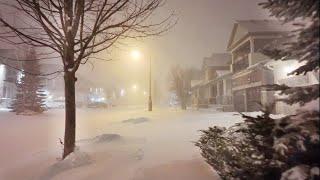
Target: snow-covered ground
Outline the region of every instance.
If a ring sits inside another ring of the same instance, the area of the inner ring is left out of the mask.
[[[235,113],[227,113],[210,110],[195,111],[191,110],[184,111],[165,108],[155,108],[153,112],[148,112],[141,108],[116,108],[112,109],[78,109],[77,116],[77,151],[65,160],[61,161],[62,147],[59,138],[63,139],[64,125],[64,110],[52,110],[36,116],[18,116],[0,109],[0,142],[1,146],[0,161],[0,180],[45,179],[68,180],[72,179],[117,180],[210,180],[219,179],[213,171],[203,160],[198,149],[194,146],[194,142],[199,138],[200,130],[215,125],[227,127],[241,121],[241,117]]]

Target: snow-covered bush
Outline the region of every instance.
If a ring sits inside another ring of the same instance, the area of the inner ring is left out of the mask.
[[[249,118],[243,123],[239,123],[227,129],[218,127],[209,128],[208,130],[202,130],[203,134],[200,139],[196,144],[202,151],[202,155],[206,160],[218,173],[222,179],[280,179],[281,169],[285,164],[282,162],[277,160],[274,156],[273,142],[274,142],[272,129],[275,127],[275,122],[266,113],[262,116],[258,116],[255,118]],[[259,119],[263,117],[267,120],[264,122],[259,122]]]
[[[307,112],[303,113],[303,117],[292,116],[288,116],[278,119],[271,118],[269,112],[264,110],[264,114],[253,117],[242,115],[245,119],[244,123],[239,123],[229,128],[213,127],[206,130],[202,130],[203,134],[200,139],[196,144],[202,151],[202,155],[206,160],[218,173],[222,179],[281,179],[285,180],[302,179],[315,179],[319,178],[319,125],[318,120],[313,117],[320,114],[312,114],[317,112]]]

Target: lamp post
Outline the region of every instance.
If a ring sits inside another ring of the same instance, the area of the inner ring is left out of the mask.
[[[151,83],[152,79],[151,81],[152,77],[152,69],[151,56],[149,59],[149,89],[148,104],[148,111],[152,111],[152,85]],[[139,51],[135,50],[131,52],[131,57],[132,55],[133,59],[140,59],[141,55],[141,53]]]
[[[151,82],[152,71],[151,64],[151,56],[149,59],[149,91],[148,106],[148,111],[152,111],[152,93],[151,95],[152,90],[151,85],[152,87]]]

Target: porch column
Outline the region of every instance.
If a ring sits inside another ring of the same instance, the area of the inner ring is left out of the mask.
[[[233,52],[232,51],[231,56],[232,57],[231,60],[232,60],[230,66],[230,70],[232,74],[233,72],[233,68],[234,60],[234,56],[235,56]]]
[[[221,104],[221,96],[220,96],[222,92],[220,92],[220,83],[218,80],[217,85],[217,97],[216,95],[217,99],[216,97],[217,101],[217,104]]]
[[[248,112],[248,104],[247,95],[247,91],[248,90],[244,89],[244,108],[245,112]]]
[[[227,83],[225,79],[223,79],[223,95],[227,95]]]
[[[252,38],[250,38],[250,53],[254,53],[255,52],[254,39]]]
[[[249,62],[249,66],[250,66],[254,64],[253,61],[252,56],[253,58],[253,54],[255,51],[254,43],[254,39],[252,38],[250,38],[249,42],[250,40],[250,52],[248,56]]]

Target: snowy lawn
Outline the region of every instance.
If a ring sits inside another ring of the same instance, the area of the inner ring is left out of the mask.
[[[194,110],[183,111],[164,108],[157,108],[152,112],[148,112],[140,108],[116,108],[112,109],[78,109],[77,116],[77,151],[65,160],[61,161],[62,148],[59,138],[63,139],[64,125],[64,110],[51,110],[40,115],[32,116],[17,116],[12,113],[0,110],[0,141],[1,145],[0,162],[0,179],[18,180],[23,179],[63,179],[128,180],[193,180],[197,179],[206,180],[218,179],[214,172],[204,161],[201,157],[200,152],[193,144],[200,136],[199,130],[215,125],[227,127],[241,121],[242,117],[233,113],[227,113],[210,110],[192,111]]]

